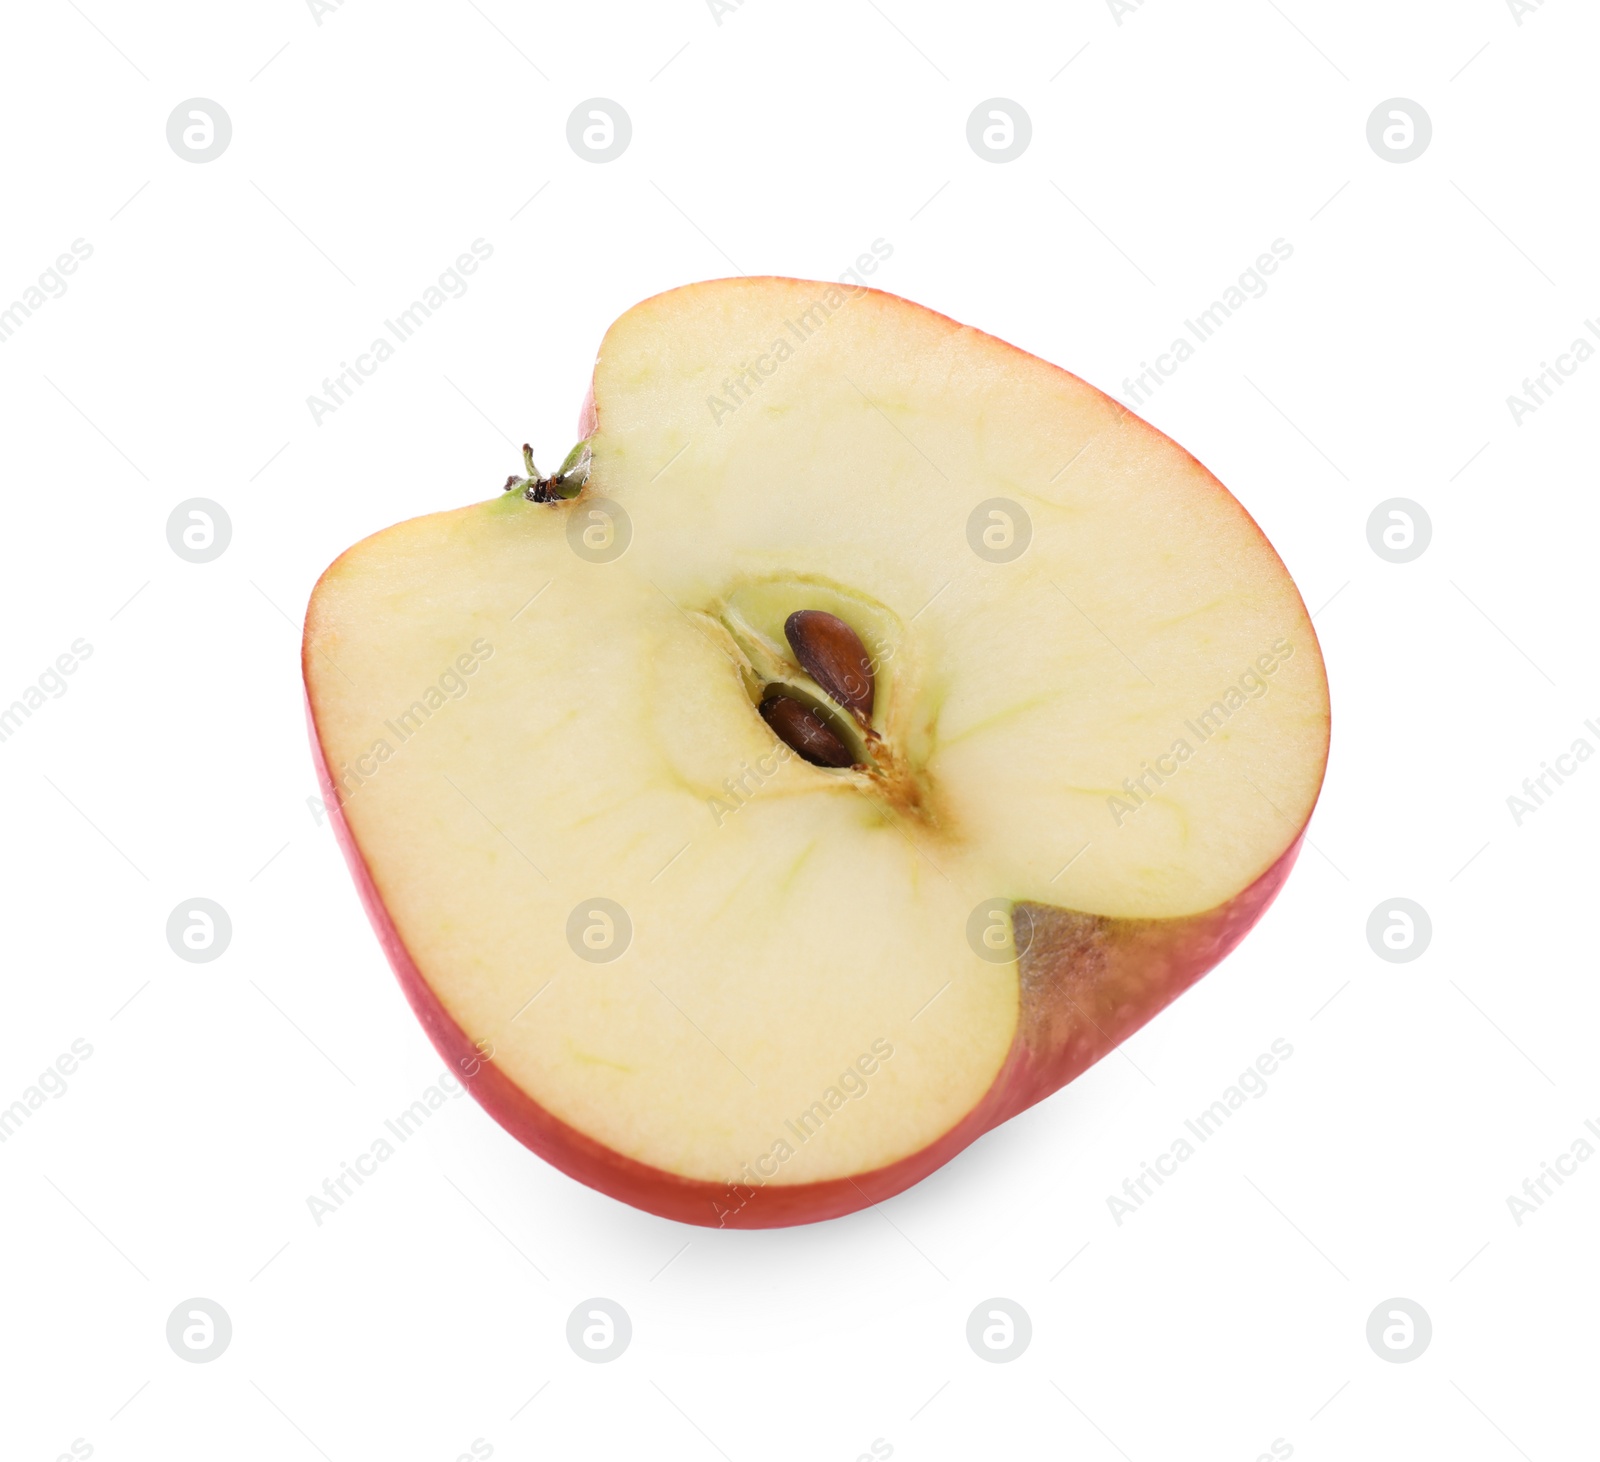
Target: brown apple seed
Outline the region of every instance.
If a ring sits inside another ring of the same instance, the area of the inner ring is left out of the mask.
[[[874,704],[875,679],[871,658],[858,634],[841,619],[825,611],[808,610],[791,613],[784,626],[787,640],[801,666],[831,698],[850,711],[864,728],[869,725]]]
[[[781,692],[769,689],[758,707],[759,713],[780,739],[805,760],[814,765],[835,768],[850,767],[856,760],[840,736],[810,707],[798,700]]]

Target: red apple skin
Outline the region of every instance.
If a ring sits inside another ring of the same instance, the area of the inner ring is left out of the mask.
[[[557,1168],[590,1187],[652,1214],[699,1226],[754,1229],[790,1226],[841,1217],[885,1200],[926,1178],[985,1133],[1066,1085],[1126,1040],[1224,958],[1260,919],[1283,885],[1298,855],[1311,812],[1278,860],[1232,900],[1201,914],[1170,920],[1115,920],[1039,905],[1025,905],[1032,934],[1020,955],[1021,1009],[1011,1051],[984,1098],[967,1116],[927,1147],[895,1163],[854,1177],[806,1184],[719,1184],[687,1179],[619,1155],[563,1122],[514,1084],[449,1016],[417,967],[388,914],[345,817],[324,754],[308,693],[307,714],[314,759],[326,808],[366,911],[412,1008],[437,1049],[484,1109],[515,1138]],[[589,439],[599,427],[593,377],[579,413],[578,439]],[[1165,440],[1164,434],[1129,411],[1123,419]],[[1313,650],[1321,654],[1308,620]]]
[[[513,1083],[451,1018],[418,969],[384,905],[340,805],[308,697],[307,713],[313,756],[326,809],[370,920],[410,1004],[439,1053],[484,1109],[515,1138],[560,1170],[592,1188],[658,1216],[707,1227],[764,1228],[801,1224],[842,1216],[887,1199],[931,1174],[983,1134],[1070,1082],[1126,1039],[1222,959],[1248,932],[1277,894],[1297,856],[1304,831],[1263,875],[1228,903],[1205,913],[1175,920],[1119,921],[1027,904],[1033,936],[1021,959],[1022,1011],[1010,1054],[985,1097],[964,1119],[929,1146],[889,1166],[849,1178],[806,1184],[719,1184],[683,1178],[615,1153],[560,1120]]]

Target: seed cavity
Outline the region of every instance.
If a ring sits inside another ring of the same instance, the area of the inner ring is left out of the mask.
[[[858,634],[839,617],[820,610],[801,610],[790,615],[785,623],[785,636],[799,664],[828,696],[850,712],[863,727],[869,730],[875,695],[875,678],[871,658]]]
[[[794,697],[769,686],[758,708],[759,713],[779,738],[806,761],[814,765],[832,768],[846,768],[855,764],[856,759],[845,742],[814,709]]]

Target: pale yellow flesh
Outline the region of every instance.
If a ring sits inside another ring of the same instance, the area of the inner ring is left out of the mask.
[[[694,286],[641,304],[607,333],[596,374],[595,467],[585,499],[555,507],[508,499],[398,525],[347,552],[320,582],[308,619],[308,680],[332,775],[347,776],[345,813],[402,939],[449,1013],[530,1096],[575,1128],[637,1161],[706,1181],[808,1182],[870,1170],[928,1146],[979,1102],[1007,1056],[1019,1016],[1016,966],[980,960],[967,940],[969,915],[986,898],[1027,899],[1113,916],[1171,917],[1215,908],[1268,868],[1303,824],[1320,783],[1327,732],[1326,684],[1304,607],[1278,559],[1240,508],[1190,457],[1081,382],[983,335],[889,297],[758,279]],[[925,814],[904,812],[863,776],[815,769],[782,750],[752,707],[752,685],[781,669],[783,616],[820,607],[850,618],[881,662],[877,727],[923,770]],[[1032,545],[1015,563],[985,563],[967,545],[968,515],[987,498],[1015,499],[1032,518]],[[568,945],[568,914],[595,896],[627,909],[633,940],[620,960],[589,964]],[[599,495],[623,505],[633,541],[615,562],[587,563],[568,547],[567,520]],[[723,380],[762,355],[773,369],[735,410]],[[1191,754],[1158,784],[1145,770],[1182,740]],[[476,667],[431,697],[425,693],[465,654]]]

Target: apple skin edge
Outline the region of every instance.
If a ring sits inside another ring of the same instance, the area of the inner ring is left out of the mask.
[[[372,925],[408,1000],[438,1052],[483,1108],[510,1134],[552,1165],[588,1186],[642,1210],[681,1222],[709,1227],[766,1228],[808,1223],[849,1214],[894,1196],[934,1172],[984,1133],[1059,1089],[1114,1049],[1222,959],[1249,931],[1277,894],[1297,857],[1304,829],[1265,873],[1229,902],[1205,913],[1179,919],[1132,921],[1085,915],[1042,905],[1023,905],[1032,933],[1020,958],[1021,1011],[1010,1054],[982,1102],[935,1142],[898,1162],[852,1177],[806,1184],[723,1184],[687,1179],[619,1155],[560,1120],[513,1083],[452,1019],[419,970],[385,907],[338,799],[308,696],[306,706],[311,745],[323,802]]]

